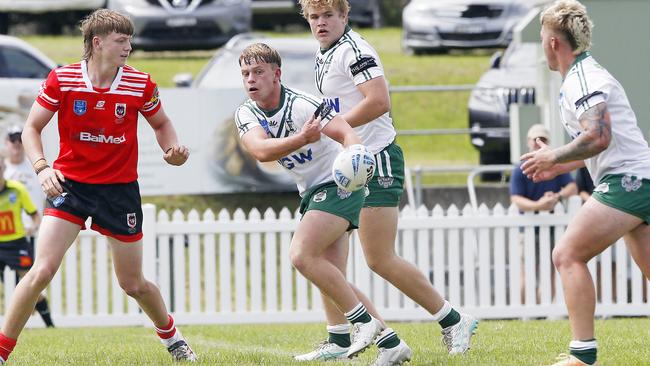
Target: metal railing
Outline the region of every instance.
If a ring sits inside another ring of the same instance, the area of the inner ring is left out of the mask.
[[[405,187],[408,203],[412,207],[419,207],[422,203],[422,193],[423,189],[422,178],[423,174],[460,173],[468,173],[467,180],[467,186],[470,203],[475,213],[478,209],[478,205],[474,180],[475,176],[480,173],[493,172],[510,172],[515,166],[507,163],[502,165],[473,165],[455,166],[433,167],[429,166],[423,167],[424,166],[405,167]],[[415,176],[415,182],[413,182],[413,176]]]

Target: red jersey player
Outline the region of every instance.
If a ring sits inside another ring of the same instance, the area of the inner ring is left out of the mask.
[[[6,361],[34,307],[39,294],[45,289],[57,271],[64,255],[79,233],[88,217],[92,217],[92,228],[108,237],[111,247],[115,273],[123,290],[133,298],[151,319],[162,342],[176,360],[196,360],[195,355],[175,326],[173,319],[168,313],[158,288],[144,278],[142,270],[142,212],[137,176],[137,117],[140,112],[153,129],[163,152],[163,159],[171,165],[182,165],[189,156],[189,150],[178,142],[176,133],[158,98],[158,90],[149,75],[124,64],[131,51],[131,39],[134,29],[131,20],[115,11],[99,9],[80,22],[84,41],[83,61],[54,69],[44,83],[27,119],[22,138],[26,152],[33,165],[48,201],[39,233],[35,264],[16,288],[7,311],[0,336],[0,363]],[[60,140],[60,152],[52,167],[45,161],[40,133],[57,111]]]

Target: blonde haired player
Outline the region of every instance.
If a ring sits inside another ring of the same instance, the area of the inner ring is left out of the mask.
[[[34,307],[37,299],[56,273],[66,252],[71,246],[88,217],[92,217],[92,229],[106,235],[111,246],[115,274],[122,289],[135,300],[152,321],[161,340],[175,360],[196,361],[196,356],[175,326],[172,316],[168,313],[158,288],[144,278],[142,270],[142,212],[137,176],[137,114],[142,114],[153,129],[162,151],[162,157],[169,165],[183,165],[189,156],[187,148],[179,144],[174,127],[162,108],[156,85],[147,74],[125,64],[131,50],[131,38],[134,32],[133,23],[126,17],[112,10],[99,9],[80,22],[84,42],[84,55],[82,61],[53,70],[44,83],[27,119],[22,135],[23,144],[48,200],[39,232],[35,264],[18,284],[6,312],[0,336],[0,363],[6,361]],[[60,153],[51,168],[44,156],[40,132],[58,112],[58,128],[60,139]]]
[[[557,362],[554,366],[580,366],[597,364],[597,346],[594,330],[595,289],[586,263],[618,240],[623,237],[632,256],[647,279],[650,275],[650,174],[650,149],[642,134],[623,88],[618,81],[601,66],[588,51],[591,45],[592,23],[584,6],[576,0],[562,0],[554,3],[540,15],[542,44],[549,68],[560,73],[563,78],[559,100],[561,121],[573,141],[554,150],[545,145],[539,150],[522,155],[522,170],[535,181],[547,180],[585,165],[596,185],[593,193],[570,222],[565,233],[553,251],[553,261],[561,277],[572,333],[572,340],[569,345],[570,354]]]
[[[395,142],[396,133],[389,115],[390,99],[382,65],[376,51],[357,33],[347,26],[349,6],[348,0],[300,0],[302,14],[308,22],[313,35],[319,43],[320,49],[316,54],[315,81],[323,99],[345,118],[375,157],[377,164],[375,175],[368,185],[368,193],[360,216],[359,235],[366,260],[370,268],[388,281],[429,312],[442,327],[443,339],[450,354],[462,354],[470,348],[470,340],[479,322],[471,315],[459,313],[436,291],[426,277],[412,264],[399,257],[395,251],[399,201],[403,191],[404,171],[404,161],[401,149]],[[380,351],[375,365],[395,365],[410,357],[411,351],[392,329],[386,327],[376,341]],[[345,332],[344,317],[329,302],[324,301],[328,329],[335,329],[339,332]],[[336,262],[341,270],[345,270],[349,243],[343,241],[338,248]],[[312,352],[304,356],[318,356]]]

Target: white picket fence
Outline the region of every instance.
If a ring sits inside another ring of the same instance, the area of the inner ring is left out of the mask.
[[[144,270],[147,278],[156,281],[180,324],[288,322],[320,321],[324,319],[319,291],[292,268],[288,253],[292,234],[300,218],[285,208],[278,215],[270,209],[262,214],[254,209],[247,215],[238,209],[232,217],[224,210],[216,217],[210,209],[201,216],[194,210],[185,217],[179,210],[170,215],[150,205],[144,205]],[[439,291],[454,305],[481,318],[521,318],[562,316],[566,313],[558,274],[552,269],[551,256],[552,242],[557,242],[571,216],[580,205],[577,199],[571,202],[567,210],[559,204],[554,213],[520,214],[514,206],[506,210],[500,204],[490,210],[483,204],[475,213],[468,204],[461,212],[456,207],[412,210],[406,207],[401,213],[397,243],[398,252],[425,273]],[[135,302],[123,294],[113,273],[106,239],[91,231],[84,231],[70,250],[47,292],[55,322],[60,326],[101,326],[150,324]],[[632,264],[623,242],[619,242],[589,263],[598,294],[597,316],[650,315],[647,283],[636,266]],[[348,274],[351,281],[367,294],[387,320],[428,320],[431,315],[367,268],[355,233],[352,237]],[[13,272],[5,270],[4,305],[11,296],[15,279]],[[28,326],[42,326],[39,318],[34,315]],[[536,227],[539,232],[539,251],[535,249]]]

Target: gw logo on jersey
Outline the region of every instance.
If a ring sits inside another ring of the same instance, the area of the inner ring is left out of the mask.
[[[301,165],[313,159],[312,152],[311,148],[309,148],[306,153],[301,151],[297,154],[293,154],[289,156],[284,157],[278,160],[278,163],[285,168],[289,170],[293,169],[297,164]]]
[[[323,100],[329,107],[334,109],[336,113],[340,113],[340,101],[339,97],[337,97],[333,99],[324,98]],[[323,116],[323,114],[320,115]]]

